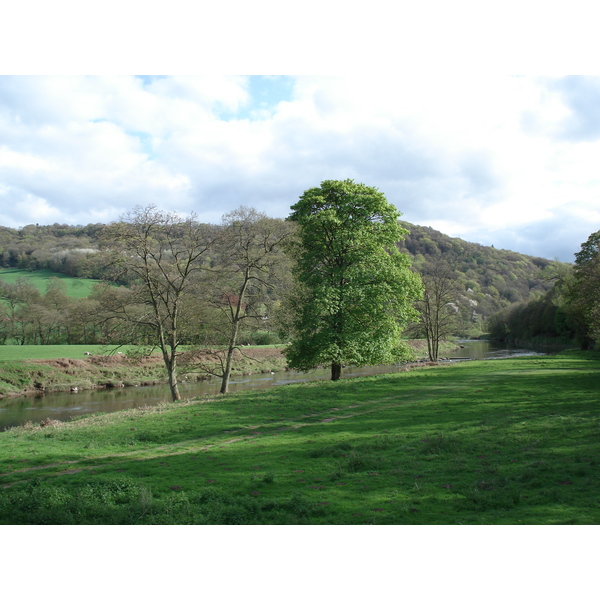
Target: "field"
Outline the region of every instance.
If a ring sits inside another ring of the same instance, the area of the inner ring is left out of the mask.
[[[600,354],[569,351],[553,356],[471,362],[446,366],[412,369],[399,374],[288,386],[90,417],[66,423],[48,421],[44,426],[27,426],[0,433],[0,523],[215,524],[600,524]]]
[[[33,360],[66,358],[73,359],[79,359],[84,357],[86,352],[95,355],[106,355],[114,353],[118,351],[125,353],[135,346],[115,346],[93,345],[89,344],[87,345],[0,345],[0,362],[5,361],[10,361]]]
[[[94,355],[101,355],[112,354],[118,351],[125,353],[135,350],[137,346],[95,345],[91,344],[83,345],[12,345],[0,345],[0,361],[42,360],[62,358],[77,359],[82,358],[87,351]],[[422,357],[426,356],[426,342],[422,340],[409,340],[408,342],[415,351],[418,356]],[[262,351],[263,355],[271,349],[281,349],[283,345],[263,345],[250,347],[250,352]],[[445,352],[449,352],[456,348],[456,344],[446,343],[443,347]],[[154,354],[160,354],[157,349]]]
[[[70,297],[77,298],[87,297],[91,293],[93,286],[100,280],[75,278],[56,272],[47,269],[32,271],[14,268],[0,269],[0,281],[7,283],[14,284],[18,278],[23,278],[35,286],[42,294],[46,292],[46,287],[49,279],[53,277],[61,279],[66,284],[66,292]]]

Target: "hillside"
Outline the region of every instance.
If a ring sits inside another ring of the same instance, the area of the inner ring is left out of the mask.
[[[548,259],[533,257],[507,250],[501,250],[451,237],[431,228],[403,222],[403,226],[409,230],[409,234],[399,245],[400,250],[413,256],[415,270],[422,273],[427,265],[439,260],[446,261],[454,267],[459,287],[464,293],[462,301],[473,309],[472,318],[476,321],[485,319],[499,310],[512,304],[529,299],[533,295],[539,295],[550,289],[553,284],[543,270],[556,262]]]
[[[555,262],[542,258],[537,258],[506,250],[500,250],[448,236],[432,228],[402,222],[410,233],[399,245],[400,250],[413,256],[415,270],[422,273],[428,264],[440,259],[451,263],[454,268],[459,286],[463,293],[461,303],[471,312],[469,319],[476,329],[481,322],[491,315],[512,304],[524,301],[551,288],[553,283],[545,278],[544,269]],[[35,270],[46,269],[72,277],[101,279],[105,268],[99,235],[105,226],[101,224],[92,224],[85,226],[72,226],[55,224],[46,226],[29,225],[18,230],[0,226],[0,268]]]
[[[59,272],[48,269],[43,269],[32,271],[23,269],[11,268],[0,269],[0,284],[15,284],[19,279],[23,279],[28,282],[41,293],[45,293],[52,278],[56,278],[60,280],[64,283],[64,290],[67,295],[72,298],[83,298],[89,296],[95,284],[101,280],[76,277],[72,277]]]

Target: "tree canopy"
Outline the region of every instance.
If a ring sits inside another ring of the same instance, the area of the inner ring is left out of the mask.
[[[576,253],[575,268],[574,304],[581,311],[587,329],[586,333],[590,340],[600,341],[600,231],[590,234],[587,241],[582,244],[580,252]]]
[[[324,364],[331,364],[332,380],[339,379],[343,364],[364,365],[390,363],[408,356],[408,351],[401,341],[402,330],[410,320],[417,317],[412,304],[421,294],[420,278],[410,270],[410,258],[397,250],[396,243],[408,232],[398,223],[399,211],[375,188],[353,182],[327,180],[317,187],[307,190],[293,207],[289,219],[299,224],[298,240],[289,247],[295,262],[294,270],[299,286],[290,301],[293,306],[292,341],[285,352],[291,367],[306,371]]]

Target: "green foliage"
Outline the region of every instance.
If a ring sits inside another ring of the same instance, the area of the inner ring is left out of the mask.
[[[458,288],[461,293],[458,299],[460,305],[464,310],[462,330],[476,329],[478,322],[483,321],[496,312],[514,303],[526,301],[534,294],[544,293],[552,288],[553,282],[546,276],[545,271],[548,267],[561,266],[558,262],[524,255],[516,252],[488,247],[448,236],[429,227],[402,223],[409,232],[398,244],[400,250],[414,257],[415,269],[420,273],[424,273],[434,265],[441,261],[452,265]]]
[[[285,353],[291,367],[306,371],[324,364],[332,364],[332,379],[339,378],[342,364],[378,364],[394,362],[408,355],[401,341],[402,328],[416,315],[411,305],[421,292],[419,278],[410,270],[410,259],[398,251],[395,245],[406,232],[398,223],[399,213],[377,189],[347,181],[323,181],[320,187],[307,190],[293,207],[290,219],[300,225],[298,242],[290,246],[290,253],[296,261],[295,271],[300,287],[291,302],[293,306],[292,341]]]
[[[493,338],[504,341],[524,341],[539,338],[556,339],[579,344],[583,350],[600,341],[600,231],[590,235],[577,254],[574,268],[567,265],[548,265],[544,271],[547,281],[553,282],[554,287],[544,294],[535,296],[528,301],[515,304],[500,311],[487,320],[487,328]]]
[[[486,323],[486,328],[491,337],[496,340],[511,343],[519,342],[523,343],[544,340],[551,345],[553,341],[556,345],[574,343],[578,334],[577,325],[568,311],[564,308],[555,304],[551,294],[525,302],[518,303],[506,308],[491,316]]]
[[[575,268],[575,279],[572,299],[574,310],[582,315],[582,319],[585,326],[586,338],[600,343],[600,231],[591,234],[586,242],[582,244],[580,252],[576,253]],[[583,344],[587,347],[591,344],[587,341]]]

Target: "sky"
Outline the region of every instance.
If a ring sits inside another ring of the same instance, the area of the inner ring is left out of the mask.
[[[136,206],[154,204],[160,209],[185,215],[194,212],[201,222],[219,222],[224,214],[244,204],[283,219],[303,191],[329,179],[351,179],[377,188],[401,211],[406,222],[432,227],[453,237],[532,255],[570,262],[590,233],[600,229],[600,76],[399,75],[231,76],[218,75],[132,76],[15,75],[0,77],[0,224],[14,228],[30,224],[111,222]]]
[[[501,11],[472,0],[404,2],[371,1],[367,7],[328,0],[305,0],[300,11],[271,0],[198,7],[187,0],[170,0],[169,8],[136,0],[92,2],[22,0],[5,7],[0,45],[0,225],[16,228],[31,224],[112,222],[135,207],[151,205],[183,216],[194,212],[201,221],[216,222],[242,204],[284,219],[303,191],[329,179],[350,179],[377,188],[401,211],[403,220],[472,242],[568,262],[600,224],[600,78],[597,74],[596,22],[585,0],[550,5],[536,0],[506,0]]]

